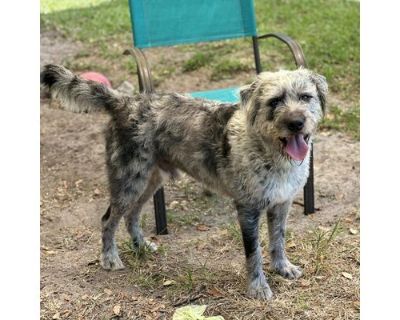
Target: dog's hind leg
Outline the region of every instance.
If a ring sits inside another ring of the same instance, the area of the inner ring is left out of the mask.
[[[288,259],[286,255],[285,248],[285,240],[286,222],[291,201],[276,205],[267,211],[268,224],[269,234],[269,249],[271,257],[272,264],[272,268],[285,278],[291,279],[295,279],[299,278],[302,274],[301,269],[297,266],[293,265]]]
[[[259,222],[260,210],[245,206],[237,205],[238,217],[242,233],[243,240],[246,258],[246,262],[248,283],[248,293],[250,297],[264,300],[268,300],[272,298],[272,292],[266,280],[263,270],[262,256],[258,238],[259,230]]]
[[[134,205],[142,195],[144,192],[148,183],[150,173],[149,164],[147,163],[136,163],[135,166],[131,166],[123,168],[119,167],[116,175],[111,167],[110,178],[111,200],[110,210],[102,217],[102,253],[100,263],[103,268],[109,270],[115,270],[124,268],[123,264],[119,257],[117,247],[115,241],[115,233],[121,218],[127,213],[132,211]]]
[[[131,211],[125,214],[124,218],[126,227],[132,239],[133,246],[136,248],[146,246],[152,251],[156,251],[158,247],[154,243],[144,240],[142,231],[139,220],[142,207],[156,191],[160,186],[163,180],[159,169],[155,169],[152,173],[146,188],[144,192],[136,203],[135,202]]]

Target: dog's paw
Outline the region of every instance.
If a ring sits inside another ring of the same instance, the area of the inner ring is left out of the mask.
[[[144,238],[139,245],[137,242],[134,242],[133,248],[135,249],[133,250],[140,253],[141,251],[142,253],[147,252],[153,253],[157,251],[158,250],[158,246],[154,243],[148,240],[144,240]]]
[[[158,250],[158,246],[155,243],[148,240],[145,240],[145,245],[151,253],[152,252],[156,252]]]
[[[303,273],[300,267],[294,265],[288,261],[282,261],[275,263],[273,269],[278,273],[285,278],[290,279],[297,279],[302,276]]]
[[[268,300],[272,299],[273,294],[264,276],[259,276],[251,281],[248,287],[248,295],[249,297],[261,300]]]
[[[112,252],[110,253],[105,253],[107,254],[102,253],[100,260],[100,264],[104,270],[120,270],[125,268],[117,253],[116,252]]]

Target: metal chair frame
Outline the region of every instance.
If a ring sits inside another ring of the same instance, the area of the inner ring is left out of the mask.
[[[277,39],[285,43],[288,47],[292,54],[297,67],[307,67],[306,60],[301,47],[297,42],[285,34],[281,33],[268,33],[266,34],[252,37],[253,48],[255,65],[257,74],[262,72],[259,47],[259,40],[271,38]],[[140,92],[149,93],[154,91],[150,68],[146,58],[142,50],[138,48],[134,47],[131,49],[125,50],[124,54],[133,56],[137,65],[139,85]],[[153,195],[155,213],[156,229],[157,235],[168,234],[164,191],[163,186]],[[313,153],[313,147],[311,147],[310,170],[309,176],[306,184],[304,188],[304,214],[307,215],[315,212],[314,201]]]

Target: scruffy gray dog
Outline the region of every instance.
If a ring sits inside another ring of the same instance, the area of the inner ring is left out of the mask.
[[[301,276],[302,270],[290,262],[285,253],[285,234],[287,215],[295,194],[305,185],[309,170],[309,152],[312,137],[323,115],[328,87],[324,77],[305,69],[260,74],[252,84],[240,88],[240,104],[230,104],[213,102],[178,94],[139,94],[133,97],[123,95],[98,83],[83,80],[60,65],[47,65],[41,73],[41,83],[50,89],[52,96],[61,99],[65,108],[75,112],[89,112],[104,109],[112,116],[106,134],[107,165],[111,198],[111,210],[102,217],[102,246],[101,264],[103,268],[112,270],[124,268],[119,257],[114,237],[120,219],[123,215],[134,246],[150,245],[144,240],[139,224],[139,217],[142,206],[162,184],[165,178],[176,175],[178,170],[182,170],[202,183],[210,189],[233,198],[237,211],[243,239],[248,277],[248,293],[252,298],[271,299],[272,292],[264,276],[261,250],[258,239],[260,214],[263,210],[267,212],[269,234],[269,248],[273,269],[286,278],[293,279]]]

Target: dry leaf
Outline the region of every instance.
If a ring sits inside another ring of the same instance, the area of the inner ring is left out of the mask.
[[[54,320],[61,319],[60,317],[60,313],[58,311],[57,313],[53,315],[52,319]]]
[[[285,246],[288,248],[292,248],[296,247],[296,243],[295,243],[291,241],[292,242],[290,242]]]
[[[303,287],[309,287],[311,283],[309,282],[311,281],[303,279],[301,280],[300,281],[300,285]]]
[[[121,311],[121,307],[120,305],[116,305],[113,307],[113,311],[115,315],[119,316]]]
[[[350,234],[354,235],[358,234],[358,230],[353,228],[350,228],[349,230]]]
[[[179,206],[179,202],[175,200],[173,201],[169,204],[169,208],[173,210],[174,209],[178,208]]]
[[[84,180],[80,179],[76,181],[75,184],[76,187],[79,188],[79,186],[83,181]]]
[[[198,224],[196,227],[197,230],[202,231],[207,231],[211,228],[209,226],[202,224]]]
[[[342,274],[342,276],[346,278],[351,280],[352,278],[353,280],[353,276],[349,273],[345,272],[340,273]]]
[[[163,286],[170,286],[176,284],[176,281],[172,280],[166,280],[165,282],[164,280]]]
[[[96,195],[100,195],[101,193],[101,192],[97,187],[94,191],[95,196]]]
[[[112,290],[106,288],[103,290],[105,294],[110,295],[112,294]]]
[[[208,289],[207,292],[210,295],[214,297],[221,297],[222,295],[222,294],[218,289],[213,287],[213,288]]]

